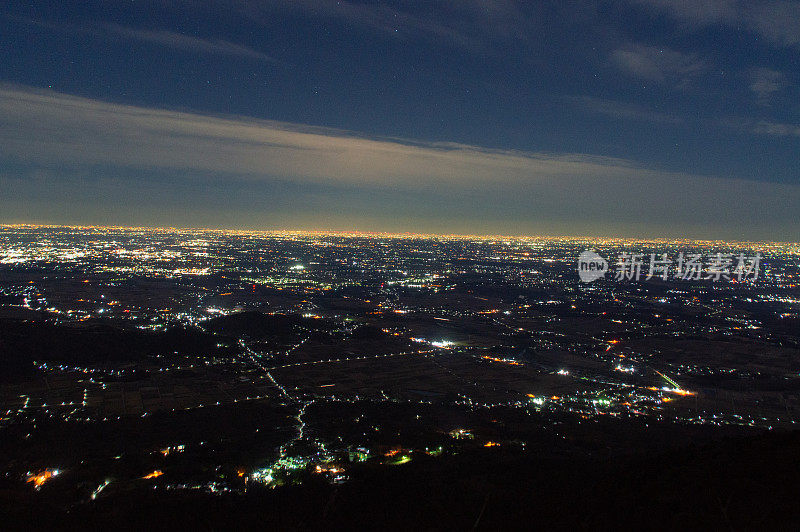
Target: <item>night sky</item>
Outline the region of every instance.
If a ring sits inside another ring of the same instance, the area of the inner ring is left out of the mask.
[[[293,229],[752,239],[800,241],[800,1],[664,0],[519,2],[495,0],[356,2],[317,0],[269,1],[225,0],[16,2],[0,7],[0,223],[22,222],[270,229]]]

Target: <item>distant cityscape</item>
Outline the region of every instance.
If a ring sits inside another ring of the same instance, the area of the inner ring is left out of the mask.
[[[40,491],[60,505],[81,505],[139,490],[189,490],[220,494],[304,484],[310,477],[341,485],[369,470],[467,453],[537,453],[543,446],[565,453],[584,452],[588,441],[624,450],[633,434],[659,429],[677,439],[702,439],[793,427],[800,418],[800,244],[690,241],[272,232],[24,226],[0,227],[0,311],[3,376],[0,388],[0,426],[5,454],[11,458],[3,475],[11,488],[34,497]],[[761,254],[761,272],[757,279],[724,283],[656,277],[631,282],[605,278],[586,285],[578,280],[577,255],[590,248],[609,258],[625,253]]]

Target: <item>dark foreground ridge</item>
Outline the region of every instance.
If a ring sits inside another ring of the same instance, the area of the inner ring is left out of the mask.
[[[141,492],[106,498],[95,505],[63,510],[3,489],[0,494],[6,527],[20,528],[225,530],[230,529],[321,530],[326,529],[354,530],[373,529],[485,530],[542,527],[554,529],[614,529],[635,525],[648,529],[694,529],[727,528],[738,530],[785,528],[800,518],[796,497],[800,486],[800,436],[796,433],[774,433],[744,438],[738,438],[651,455],[636,454],[611,458],[550,459],[510,453],[474,452],[391,469],[366,467],[345,484],[336,486],[310,478],[301,485],[252,490],[244,494],[214,496],[200,493]]]

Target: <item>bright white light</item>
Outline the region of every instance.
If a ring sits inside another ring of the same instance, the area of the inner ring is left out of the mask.
[[[453,345],[454,345],[454,343],[450,341],[442,340],[440,341],[436,341],[430,342],[432,346],[442,348],[447,348]]]

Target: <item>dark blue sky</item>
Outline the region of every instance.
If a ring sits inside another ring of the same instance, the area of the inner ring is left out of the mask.
[[[668,236],[798,239],[800,118],[800,2],[717,0],[665,0],[524,2],[463,0],[458,2],[214,1],[67,1],[6,3],[0,14],[0,89],[0,138],[8,148],[0,152],[2,222],[21,221],[338,229]],[[226,165],[197,161],[217,148]],[[153,145],[170,144],[168,156],[155,158]],[[148,113],[147,124],[130,118]]]

